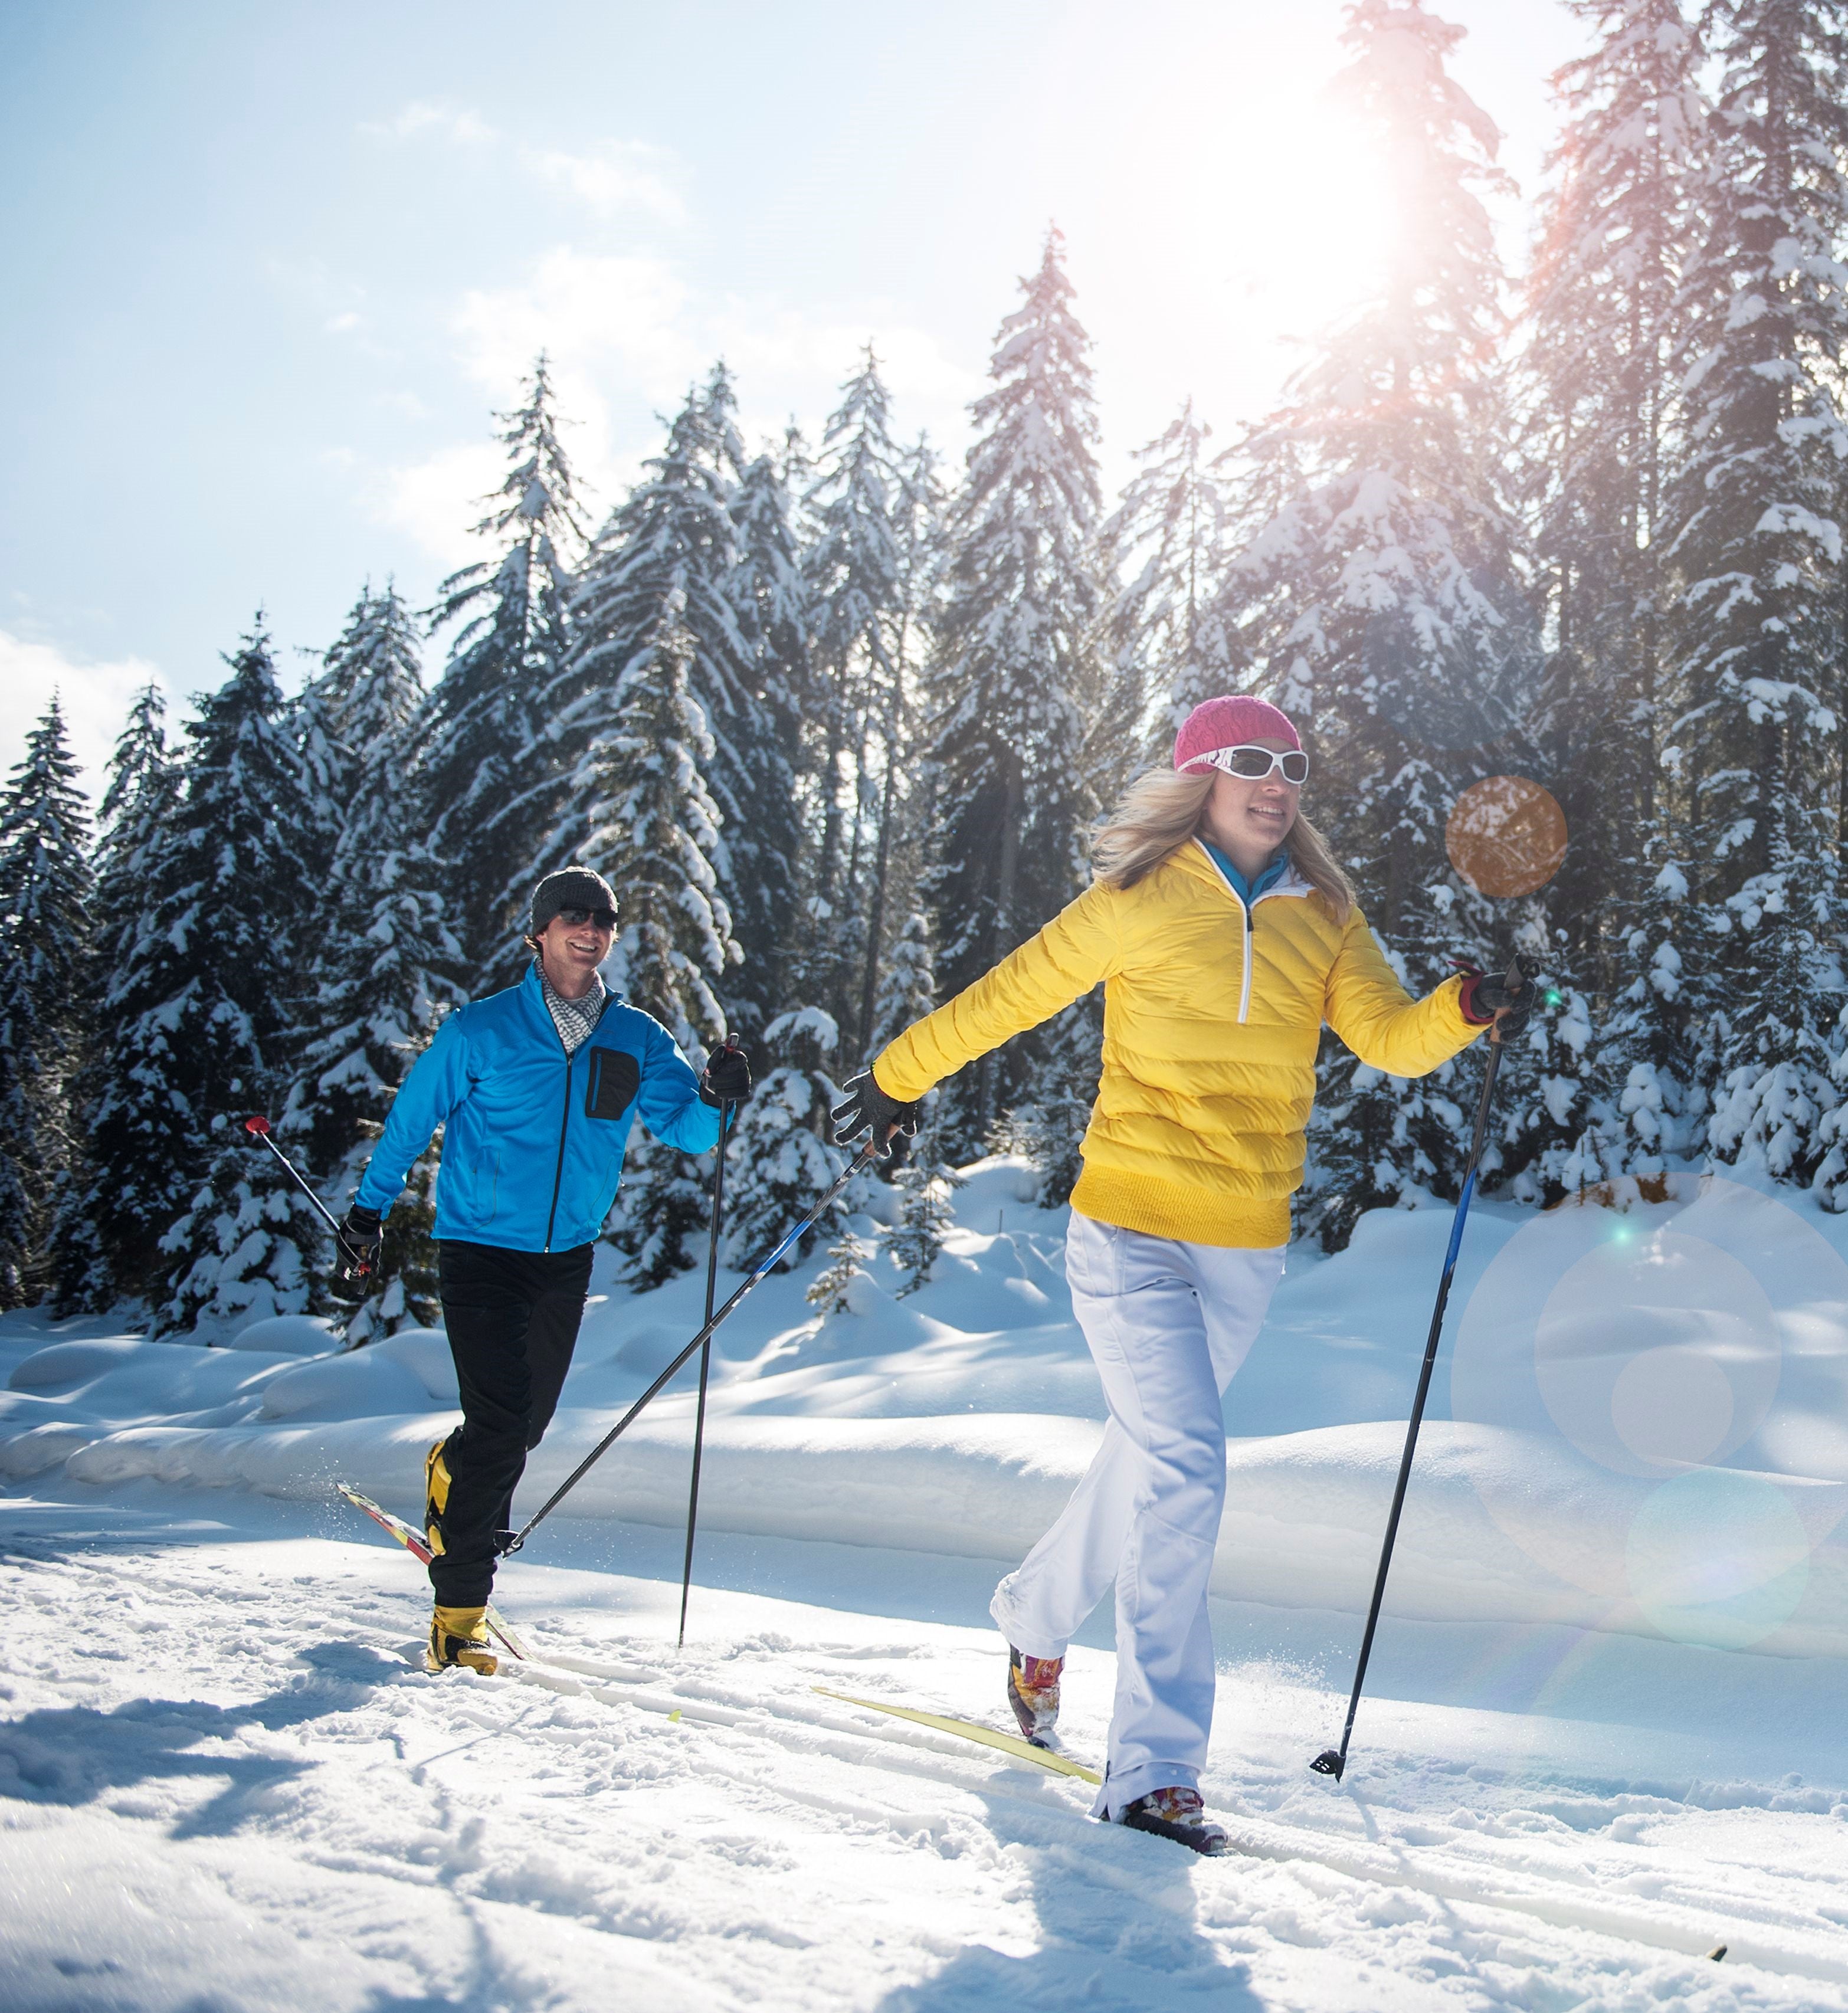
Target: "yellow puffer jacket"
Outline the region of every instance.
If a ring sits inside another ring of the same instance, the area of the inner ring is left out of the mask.
[[[1197,841],[1127,891],[1097,883],[985,976],[892,1042],[874,1061],[874,1080],[892,1098],[910,1101],[1016,1034],[1043,1022],[1103,980],[1106,997],[1102,1077],[1072,1203],[1091,1218],[1156,1235],[1218,1246],[1264,1248],[1288,1241],[1290,1194],[1300,1185],[1321,1027],[1324,1020],[1364,1064],[1399,1077],[1422,1075],[1458,1053],[1484,1030],[1463,1017],[1455,978],[1415,1003],[1397,981],[1359,910],[1339,925],[1293,870],[1247,909]]]

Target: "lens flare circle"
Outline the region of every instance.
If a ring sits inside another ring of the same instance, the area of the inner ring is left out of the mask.
[[[1762,1425],[1777,1392],[1782,1353],[1776,1310],[1747,1266],[1711,1241],[1660,1225],[1627,1236],[1606,1235],[1567,1268],[1547,1295],[1534,1332],[1535,1379],[1550,1418],[1575,1447],[1604,1468],[1656,1479],[1735,1451]]]
[[[1727,1648],[1749,1649],[1791,1619],[1809,1588],[1811,1549],[1807,1533],[1786,1495],[1775,1482],[1762,1475],[1721,1468],[1693,1468],[1653,1489],[1633,1518],[1626,1538],[1626,1564],[1632,1593],[1643,1614],[1662,1634],[1676,1640]]]
[[[1460,877],[1478,892],[1499,899],[1533,893],[1552,878],[1564,860],[1567,845],[1567,823],[1558,803],[1543,786],[1524,777],[1499,775],[1484,778],[1465,790],[1453,805],[1446,825],[1446,847],[1452,864]]]
[[[1848,1513],[1848,1432],[1840,1423],[1848,1382],[1848,1264],[1794,1208],[1741,1183],[1693,1175],[1666,1177],[1653,1201],[1621,1182],[1527,1221],[1504,1243],[1471,1294],[1458,1324],[1449,1395],[1458,1450],[1489,1518],[1552,1583],[1550,1599],[1594,1628],[1652,1631],[1678,1641],[1732,1649],[1753,1647],[1782,1629],[1797,1654],[1834,1654],[1842,1618],[1811,1589],[1839,1582],[1844,1557],[1834,1535]],[[1831,1554],[1818,1569],[1815,1548],[1828,1542]]]

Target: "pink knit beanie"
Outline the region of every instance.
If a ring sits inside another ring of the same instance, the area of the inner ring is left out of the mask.
[[[1285,741],[1292,749],[1302,745],[1296,728],[1283,712],[1261,699],[1249,695],[1228,695],[1208,699],[1194,708],[1180,728],[1175,743],[1174,767],[1182,771],[1197,765],[1203,757],[1219,749],[1266,739]]]

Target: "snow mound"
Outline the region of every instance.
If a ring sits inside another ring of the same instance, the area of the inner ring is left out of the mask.
[[[325,1317],[282,1314],[263,1318],[241,1328],[223,1346],[231,1349],[276,1354],[317,1355],[342,1346],[332,1321]]]
[[[1797,1656],[1848,1656],[1848,1275],[1835,1242],[1848,1228],[1789,1199],[1728,1181],[1688,1180],[1666,1201],[1535,1213],[1489,1205],[1472,1216],[1452,1298],[1453,1321],[1409,1496],[1386,1606],[1403,1617],[1543,1624]],[[702,1529],[1012,1563],[1054,1518],[1096,1446],[1103,1408],[1062,1274],[1063,1217],[1022,1200],[1027,1170],[1001,1157],[971,1168],[935,1278],[901,1302],[897,1274],[882,1256],[848,1285],[845,1310],[820,1319],[802,1296],[826,1254],[760,1287],[715,1339]],[[0,1472],[16,1482],[62,1469],[75,1482],[247,1487],[307,1502],[341,1476],[402,1508],[416,1507],[423,1450],[456,1419],[455,1372],[438,1332],[413,1329],[353,1352],[281,1353],[327,1335],[318,1323],[257,1323],[228,1351],[123,1337],[29,1343],[30,1320],[7,1316],[0,1343],[22,1348],[0,1407]],[[1295,1250],[1264,1335],[1228,1396],[1228,1500],[1212,1589],[1228,1600],[1357,1612],[1366,1606],[1450,1217],[1429,1209],[1370,1214],[1337,1259]],[[516,1507],[529,1514],[699,1327],[705,1282],[695,1271],[642,1297],[623,1288],[600,1253],[581,1344],[554,1425],[531,1464]],[[692,1368],[567,1499],[560,1518],[678,1528],[685,1516]]]
[[[86,1382],[111,1368],[143,1346],[138,1337],[119,1337],[56,1343],[30,1354],[15,1368],[9,1380],[9,1388],[14,1390],[34,1390]]]

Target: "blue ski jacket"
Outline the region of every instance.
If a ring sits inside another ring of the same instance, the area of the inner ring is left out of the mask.
[[[438,1124],[446,1127],[436,1192],[435,1236],[533,1252],[570,1250],[595,1240],[618,1190],[630,1127],[638,1110],[656,1138],[687,1153],[704,1152],[717,1143],[718,1112],[699,1099],[695,1072],[668,1032],[650,1015],[611,996],[591,1037],[568,1057],[545,1004],[536,963],[520,984],[452,1012],[402,1085],[356,1194],[359,1203],[385,1214]]]

